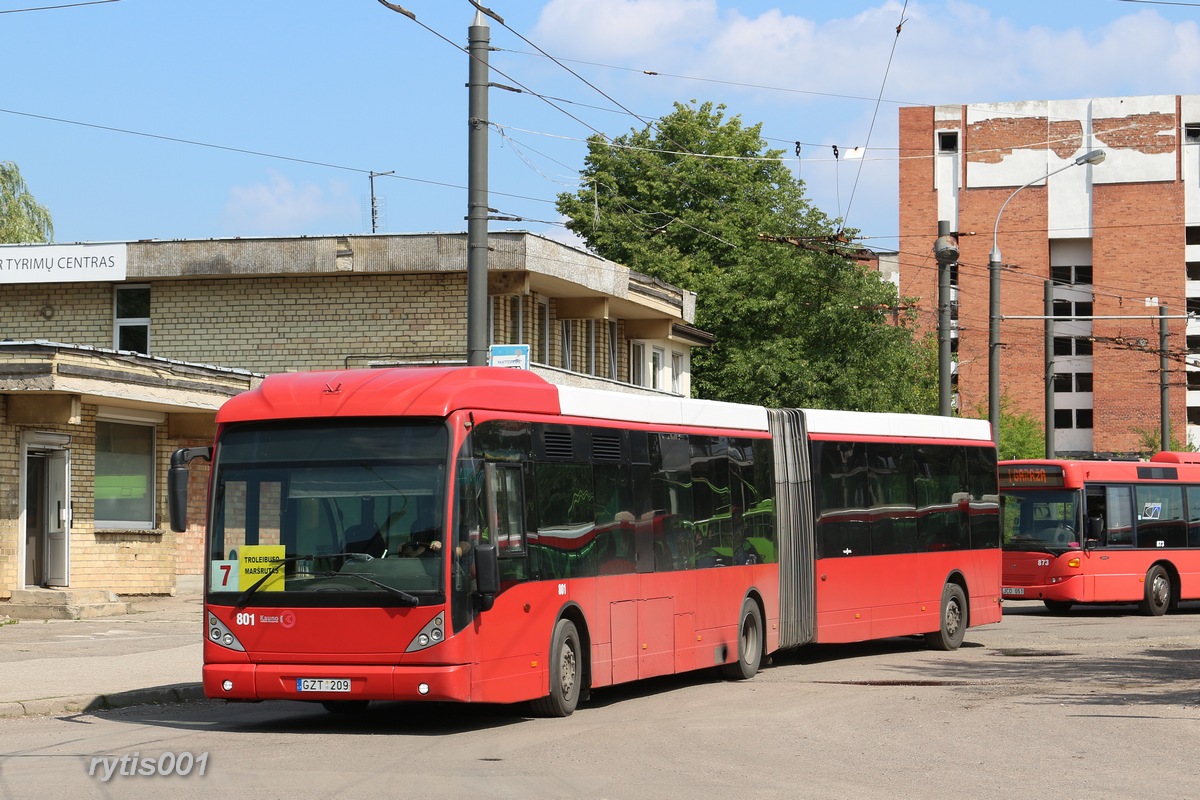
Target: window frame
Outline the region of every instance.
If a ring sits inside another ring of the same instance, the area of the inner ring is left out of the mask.
[[[118,350],[123,350],[131,352],[138,352],[144,355],[151,355],[151,317],[149,313],[152,298],[150,294],[151,285],[147,283],[139,284],[121,284],[113,286],[113,349]],[[119,296],[124,292],[136,291],[147,292],[147,317],[120,317],[120,301]],[[121,347],[122,333],[125,329],[140,328],[145,329],[145,352]]]
[[[96,529],[154,530],[157,526],[157,482],[158,463],[157,438],[159,423],[155,421],[102,414],[95,419],[96,431],[95,459],[92,484],[93,500],[93,521]],[[96,496],[96,481],[102,477],[102,460],[100,450],[101,433],[99,429],[100,425],[116,425],[148,429],[149,436],[148,469],[146,476],[147,519],[129,519],[101,517],[101,505]]]

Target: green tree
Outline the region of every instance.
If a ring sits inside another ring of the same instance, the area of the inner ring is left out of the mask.
[[[1045,433],[1042,421],[1031,413],[1013,411],[1010,397],[1005,391],[1000,399],[998,459],[1003,460],[1030,459],[1039,459],[1045,457]],[[963,415],[978,419],[988,419],[988,413],[985,401],[974,407],[973,413]]]
[[[1162,443],[1161,428],[1155,427],[1153,428],[1134,428],[1133,432],[1137,435],[1139,454],[1144,458],[1148,458],[1162,450],[1161,443]],[[1196,452],[1197,448],[1185,440],[1181,441],[1172,430],[1169,437],[1169,452]]]
[[[50,242],[53,238],[53,225],[50,213],[45,207],[39,204],[30,192],[15,162],[0,162],[0,243],[10,244]]]
[[[806,200],[803,185],[781,161],[782,151],[767,149],[758,125],[745,127],[738,116],[726,118],[724,106],[675,103],[674,111],[654,125],[608,141],[599,136],[591,137],[578,192],[559,195],[557,206],[572,229],[596,254],[697,293],[696,325],[716,335],[716,346],[692,354],[693,392],[701,397],[770,405],[929,412],[937,410],[936,344],[914,336],[911,317],[901,310],[897,292],[876,271],[838,253],[835,223]]]

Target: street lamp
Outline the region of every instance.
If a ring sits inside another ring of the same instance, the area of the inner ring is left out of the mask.
[[[998,232],[1001,216],[1009,202],[1022,190],[1074,166],[1100,164],[1106,157],[1105,151],[1097,149],[1083,154],[1070,163],[1049,172],[1019,187],[1007,198],[997,214],[993,235],[993,243],[989,258],[990,299],[989,314],[989,419],[994,443],[999,443],[1000,387],[999,389],[1000,355],[999,328],[1000,316],[999,308],[1001,255],[998,244]]]

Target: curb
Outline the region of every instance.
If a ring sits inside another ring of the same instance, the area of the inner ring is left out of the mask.
[[[105,695],[80,695],[0,703],[0,719],[93,712],[140,705],[164,705],[205,699],[202,683],[185,683],[119,692]]]

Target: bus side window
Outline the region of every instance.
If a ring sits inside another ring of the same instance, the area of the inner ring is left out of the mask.
[[[1130,486],[1105,486],[1107,513],[1106,517],[1107,525],[1107,546],[1133,546],[1133,507]]]
[[[1188,509],[1188,547],[1200,547],[1200,487],[1190,486],[1186,489]]]

